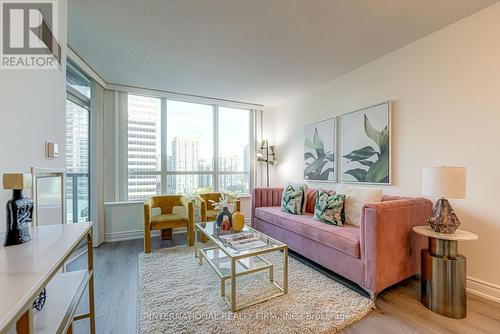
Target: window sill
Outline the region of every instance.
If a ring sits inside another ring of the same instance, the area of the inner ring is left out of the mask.
[[[123,201],[109,202],[104,202],[104,206],[116,206],[127,205],[140,204],[144,204],[144,200],[131,200],[127,201]],[[239,195],[238,198],[243,199],[247,199],[252,197],[252,195],[250,194],[241,194],[243,195]],[[195,196],[188,196],[188,198],[193,199],[195,199]]]

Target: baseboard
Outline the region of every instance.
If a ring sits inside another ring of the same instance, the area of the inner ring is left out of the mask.
[[[500,303],[500,286],[471,277],[467,277],[467,292],[484,298],[495,302]]]
[[[144,230],[133,230],[131,231],[123,231],[111,233],[105,233],[105,242],[113,242],[129,240],[138,239],[142,239],[144,236]],[[186,228],[177,228],[173,230],[173,234],[182,233],[186,233]],[[151,236],[159,236],[160,231],[151,231]],[[252,219],[246,218],[245,223],[246,225],[250,225]]]

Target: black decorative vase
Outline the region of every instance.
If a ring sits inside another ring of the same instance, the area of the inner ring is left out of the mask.
[[[6,236],[4,246],[8,246],[21,244],[31,240],[29,229],[29,227],[32,221],[33,205],[33,200],[24,197],[21,189],[13,189],[13,197],[7,203],[7,221]]]
[[[225,216],[228,216],[230,223],[232,219],[232,215],[228,209],[228,207],[224,207],[222,211],[217,215],[216,219],[216,223],[219,228],[221,224],[223,220],[224,215]]]

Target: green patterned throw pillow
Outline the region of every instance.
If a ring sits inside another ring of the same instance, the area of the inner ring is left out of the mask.
[[[302,204],[304,193],[302,188],[296,189],[289,184],[284,191],[282,197],[281,206],[281,210],[288,213],[300,215],[301,214]]]
[[[343,226],[344,220],[345,222],[344,205],[345,195],[341,194],[332,195],[325,191],[319,189],[317,192],[314,215],[314,219],[331,225]]]

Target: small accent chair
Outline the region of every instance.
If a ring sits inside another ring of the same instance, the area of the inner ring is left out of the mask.
[[[212,221],[216,220],[218,213],[213,207],[212,203],[208,201],[212,200],[218,202],[222,194],[228,197],[230,201],[236,204],[236,211],[240,211],[240,200],[226,193],[216,192],[210,192],[208,193],[203,193],[196,196],[197,200],[199,200],[201,204],[200,210],[201,212],[201,221],[204,222]]]
[[[161,230],[161,236],[163,240],[170,240],[172,237],[172,228],[182,227],[187,226],[187,242],[190,247],[194,244],[193,203],[184,196],[178,195],[161,195],[159,196],[154,196],[149,200],[145,201],[144,208],[144,253],[151,253],[151,230]],[[185,207],[186,214],[173,213],[173,207]],[[151,208],[160,208],[162,214],[151,217]]]

